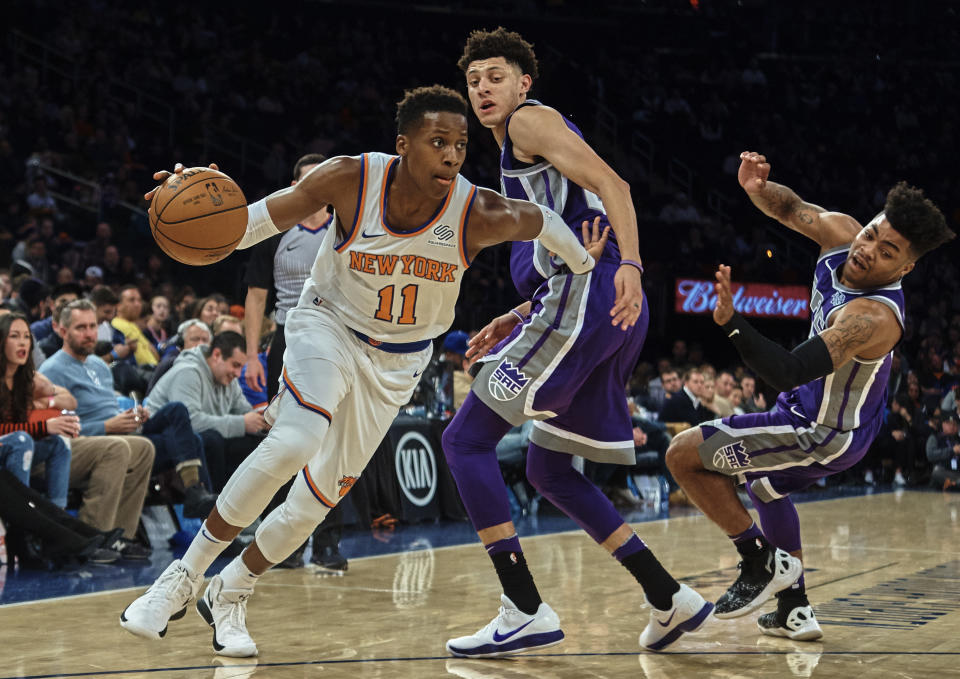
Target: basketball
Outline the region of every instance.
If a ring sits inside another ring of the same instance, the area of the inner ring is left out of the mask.
[[[172,258],[184,264],[199,266],[215,263],[227,257],[237,246],[245,233],[247,218],[246,200],[239,186],[226,174],[209,168],[195,167],[185,169],[183,173],[170,176],[154,194],[149,210],[151,232],[159,247]]]

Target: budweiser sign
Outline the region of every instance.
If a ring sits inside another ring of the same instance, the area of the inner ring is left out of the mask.
[[[732,285],[733,304],[736,311],[745,316],[802,320],[809,318],[809,289],[804,286],[794,285],[775,285],[760,283],[734,283]],[[675,312],[686,314],[711,314],[716,304],[716,294],[713,281],[694,279],[676,279],[675,288]]]

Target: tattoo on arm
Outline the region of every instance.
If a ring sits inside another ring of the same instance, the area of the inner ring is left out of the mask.
[[[835,325],[820,335],[826,344],[835,368],[838,368],[857,353],[871,338],[876,330],[876,319],[871,315],[864,313],[847,313],[838,319]]]
[[[789,226],[793,223],[800,223],[807,226],[813,225],[817,214],[823,212],[822,208],[805,202],[793,191],[787,187],[769,181],[759,205],[768,215]]]

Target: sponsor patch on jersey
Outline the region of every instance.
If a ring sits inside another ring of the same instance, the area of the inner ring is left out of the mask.
[[[441,223],[432,230],[432,237],[427,240],[428,244],[441,247],[456,248],[456,241],[453,239],[457,232],[451,227]]]
[[[845,294],[839,291],[836,291],[831,298],[831,304],[834,306],[839,306],[845,303],[846,299]]]
[[[530,380],[522,371],[518,369],[508,360],[504,360],[492,373],[488,381],[488,385],[491,395],[499,401],[509,401],[516,397]]]
[[[717,450],[713,457],[713,463],[715,468],[720,469],[738,469],[751,466],[751,462],[746,453],[742,440],[727,445]]]

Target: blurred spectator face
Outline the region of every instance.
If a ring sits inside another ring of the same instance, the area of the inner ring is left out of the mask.
[[[226,300],[217,302],[217,309],[218,315],[229,315],[230,311],[229,305]]]
[[[56,284],[63,284],[75,282],[75,278],[73,270],[63,265],[58,271],[56,277]]]
[[[4,344],[4,354],[6,361],[7,370],[15,370],[26,364],[30,357],[32,340],[29,327],[23,319],[15,319],[10,325]]]
[[[81,309],[75,309],[70,312],[68,325],[60,326],[65,345],[76,358],[84,359],[92,353],[97,340],[97,325],[95,312]]]
[[[707,378],[703,380],[702,392],[701,399],[707,403],[711,403],[715,396],[715,380]]]
[[[78,295],[74,292],[63,292],[54,299],[53,308],[61,308],[67,304],[78,299]]]
[[[181,299],[177,306],[177,311],[180,318],[184,318],[186,309],[187,309],[196,302],[196,296],[191,293],[185,293]]]
[[[679,339],[674,341],[672,349],[672,353],[674,360],[674,364],[679,365],[686,362],[687,354],[687,350],[686,341]]]
[[[38,240],[31,243],[29,247],[29,258],[37,260],[44,259],[46,256],[46,248],[44,242],[40,240]]]
[[[743,400],[746,400],[754,396],[755,391],[755,379],[751,376],[743,376],[741,380],[741,387]]]
[[[52,220],[48,218],[45,218],[40,222],[39,233],[44,239],[50,239],[54,237],[54,224]]]
[[[726,371],[722,371],[716,379],[716,394],[724,398],[728,399],[735,386],[735,381],[733,375]]]
[[[944,419],[941,425],[942,430],[943,434],[948,435],[957,435],[958,431],[958,425],[957,420],[953,417],[949,417]]]
[[[3,271],[5,272],[0,273],[0,299],[8,299],[12,293],[12,281],[9,272]]]
[[[743,402],[743,393],[742,388],[736,387],[731,390],[729,397],[729,400],[732,406],[736,408],[741,406]]]
[[[908,384],[908,394],[911,400],[915,401],[919,401],[920,395],[920,390],[918,382],[912,382]]]
[[[134,288],[130,288],[123,291],[121,294],[119,303],[117,307],[117,314],[122,318],[129,321],[135,321],[139,319],[142,311],[142,299],[139,290]]]
[[[155,320],[161,323],[165,322],[169,319],[170,313],[170,304],[168,299],[163,296],[155,296],[151,301],[151,312]]]
[[[673,394],[679,392],[681,388],[680,378],[675,370],[671,370],[661,374],[661,380],[665,392]]]
[[[226,386],[239,377],[246,362],[246,353],[242,351],[238,348],[234,348],[232,355],[226,358],[222,356],[220,349],[213,349],[207,360],[212,372],[215,383]]]
[[[214,322],[220,313],[216,300],[211,299],[206,302],[199,313],[198,318],[212,328]]]
[[[205,329],[197,325],[192,325],[184,332],[183,343],[184,350],[193,348],[202,344],[210,344],[212,339],[210,333]]]
[[[111,228],[109,223],[105,222],[101,222],[97,224],[96,231],[96,240],[107,241],[111,238]]]
[[[109,322],[113,320],[116,316],[117,309],[116,305],[110,304],[107,304],[96,307],[96,317],[98,323]]]
[[[244,334],[243,324],[235,320],[229,319],[220,322],[216,332],[232,331],[242,335]]]
[[[693,371],[689,375],[684,383],[685,387],[698,398],[703,398],[704,379],[703,374],[697,371]]]
[[[106,248],[104,252],[104,263],[108,268],[114,269],[118,266],[120,259],[119,253],[116,247],[111,245]]]

